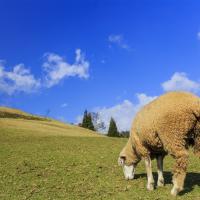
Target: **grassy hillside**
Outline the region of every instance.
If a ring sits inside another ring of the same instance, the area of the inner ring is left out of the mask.
[[[37,120],[48,120],[39,116],[32,115],[25,112],[19,110],[6,107],[0,107],[0,118],[14,118],[23,119],[27,119],[32,120],[30,119]]]
[[[9,117],[10,118],[0,118],[0,199],[11,200],[20,199],[18,200],[29,199],[41,200],[48,199],[75,199],[135,199],[173,199],[170,195],[171,183],[171,170],[173,161],[169,156],[165,161],[165,170],[166,186],[150,192],[146,191],[146,176],[143,162],[140,163],[136,172],[136,179],[131,181],[125,181],[121,169],[117,164],[117,159],[119,152],[128,139],[109,138],[104,137],[84,129],[52,120],[39,120],[27,119],[18,117],[18,119]],[[185,191],[176,199],[200,199],[200,161],[191,154]]]

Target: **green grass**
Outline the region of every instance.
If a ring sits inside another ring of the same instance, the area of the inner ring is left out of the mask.
[[[122,170],[117,164],[118,155],[121,149],[125,144],[127,139],[101,137],[94,133],[81,128],[68,125],[53,121],[47,122],[41,121],[13,119],[0,119],[0,199],[11,200],[20,199],[18,200],[33,199],[41,200],[52,199],[75,199],[73,200],[82,199],[139,199],[187,199],[196,200],[200,199],[200,161],[191,154],[187,177],[184,192],[176,198],[171,197],[170,193],[171,187],[171,170],[174,161],[169,157],[166,158],[164,163],[166,184],[163,188],[158,188],[152,192],[146,191],[146,175],[143,161],[138,166],[136,172],[136,179],[129,181],[124,180]]]
[[[16,118],[20,119],[35,120],[43,120],[48,121],[49,119],[39,116],[29,114],[29,113],[24,112],[20,110],[15,109],[6,107],[0,107],[0,118]]]

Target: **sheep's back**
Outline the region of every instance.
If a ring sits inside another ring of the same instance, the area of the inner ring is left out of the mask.
[[[200,101],[199,97],[189,93],[183,92],[169,92],[159,97],[142,108],[137,114],[133,122],[131,133],[133,137],[138,137],[142,143],[143,142],[149,143],[153,146],[163,146],[159,136],[160,132],[167,134],[169,129],[173,129],[177,124],[181,124],[179,128],[184,130],[192,128],[193,124],[195,123],[196,117],[200,117]]]

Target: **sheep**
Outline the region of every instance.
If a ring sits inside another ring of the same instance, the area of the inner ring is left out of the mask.
[[[154,179],[152,173],[151,160],[155,158],[157,159],[158,177],[157,186],[164,186],[163,167],[163,159],[168,154],[172,156],[175,160],[175,163],[173,171],[173,187],[171,191],[172,195],[176,196],[179,192],[183,190],[188,160],[188,150],[189,146],[192,146],[196,155],[200,158],[200,98],[190,93],[186,92],[177,91],[175,92],[169,92],[157,98],[142,108],[136,115],[131,127],[130,136],[127,143],[121,152],[118,159],[119,165],[123,166],[124,175],[126,179],[133,179],[134,177],[135,169],[137,165],[141,160],[145,161],[147,176],[147,190],[154,190]]]

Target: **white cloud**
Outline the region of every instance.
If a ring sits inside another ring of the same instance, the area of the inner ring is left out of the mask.
[[[135,95],[137,96],[137,102],[135,103],[131,101],[126,99],[122,103],[115,105],[111,107],[98,107],[92,110],[92,111],[97,112],[99,113],[100,117],[105,124],[107,128],[106,131],[107,131],[109,124],[110,118],[113,117],[116,121],[119,131],[130,130],[133,118],[140,108],[147,104],[156,98],[158,97],[156,96],[147,96],[147,95],[143,93],[139,93]],[[169,91],[178,90],[185,91],[196,92],[200,91],[200,83],[189,79],[186,73],[181,72],[177,72],[173,74],[171,78],[163,83],[162,82],[162,87],[164,91]],[[82,116],[78,116],[77,118],[77,122],[81,122],[82,120]]]
[[[83,117],[83,115],[78,115],[76,118],[76,122],[75,123],[77,124],[82,123]]]
[[[40,86],[41,85],[40,80],[35,79],[34,75],[32,75],[29,69],[25,68],[24,64],[19,64],[15,66],[14,66],[12,71],[6,71],[3,62],[1,62],[0,65],[0,92],[7,93],[5,94],[11,95],[17,92],[21,92],[28,93],[35,92]]]
[[[84,55],[82,54],[80,49],[77,49],[76,52],[76,56],[75,61],[73,64],[69,64],[64,58],[56,54],[52,53],[45,54],[45,58],[46,60],[43,65],[43,67],[46,73],[47,73],[45,77],[45,83],[46,87],[51,87],[57,84],[62,80],[67,77],[70,77],[77,76],[80,78],[85,78],[85,79],[89,77],[88,68],[89,70],[89,62],[85,60]]]
[[[60,107],[64,108],[68,106],[68,104],[66,103],[64,103],[60,105],[62,106]]]
[[[115,44],[124,49],[130,49],[129,45],[125,42],[123,35],[117,35],[111,34],[113,35],[109,35],[108,40],[109,42]]]
[[[176,90],[184,91],[195,92],[195,93],[199,91],[200,89],[200,83],[189,79],[187,76],[187,74],[182,72],[177,72],[172,75],[171,79],[163,83],[162,82],[162,87],[164,91],[178,91]]]
[[[198,32],[197,35],[197,39],[199,39],[200,41],[200,32]]]
[[[11,71],[6,70],[4,66],[5,62],[2,60],[0,60],[0,92],[5,94],[12,95],[19,92],[30,93],[37,91],[40,88],[49,88],[55,85],[60,83],[60,81],[67,77],[72,76],[77,76],[80,78],[88,78],[89,76],[88,69],[89,71],[89,62],[85,60],[84,55],[82,54],[80,49],[77,49],[74,64],[70,64],[65,61],[64,58],[56,54],[51,53],[45,54],[45,61],[42,66],[45,73],[40,79],[36,79],[33,74],[31,74],[30,70],[23,65],[25,64],[19,64],[13,67]],[[68,105],[63,105],[64,108]]]
[[[102,64],[105,64],[106,62],[103,58],[101,61]]]
[[[109,125],[110,119],[112,116],[114,118],[120,131],[125,130],[130,130],[130,128],[133,118],[139,109],[148,103],[156,98],[156,96],[152,97],[147,95],[143,93],[139,94],[136,94],[138,102],[136,103],[134,103],[129,100],[125,100],[121,103],[113,106],[111,107],[96,108],[92,111],[98,112],[101,119],[105,124],[107,128],[106,131],[107,131]],[[82,121],[82,116],[78,116],[77,119],[77,123]]]

